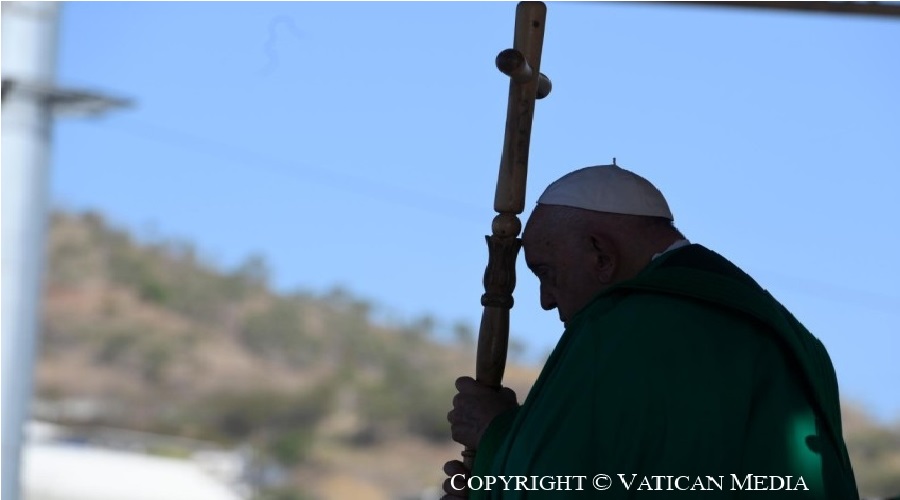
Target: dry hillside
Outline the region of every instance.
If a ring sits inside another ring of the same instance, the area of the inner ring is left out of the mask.
[[[339,289],[320,295],[304,292],[277,296],[268,288],[265,262],[253,257],[234,270],[214,269],[189,244],[174,242],[139,244],[126,232],[109,226],[99,214],[54,214],[52,219],[37,389],[42,417],[81,427],[102,426],[182,436],[231,448],[251,446],[260,466],[284,471],[277,480],[263,481],[258,499],[341,498],[412,498],[442,482],[441,463],[458,455],[460,447],[450,442],[445,417],[453,392],[452,382],[458,374],[471,372],[473,331],[468,325],[454,325],[455,342],[435,340],[435,321],[427,317],[401,325],[378,325],[371,320],[373,305]],[[858,407],[845,407],[847,435],[863,494],[875,497],[900,492],[900,428],[875,425]],[[523,396],[537,373],[536,367],[510,366],[507,382]]]

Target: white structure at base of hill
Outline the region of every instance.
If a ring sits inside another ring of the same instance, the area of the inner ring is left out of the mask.
[[[241,496],[231,490],[223,483],[202,470],[196,463],[187,460],[157,457],[136,453],[108,450],[86,446],[44,442],[25,445],[23,451],[22,478],[23,500],[242,500]]]

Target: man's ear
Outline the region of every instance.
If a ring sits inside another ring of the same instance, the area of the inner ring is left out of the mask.
[[[598,233],[592,233],[590,237],[593,248],[593,267],[592,272],[595,278],[597,279],[605,286],[612,285],[617,275],[619,261],[619,257],[617,249],[613,241],[605,235]]]

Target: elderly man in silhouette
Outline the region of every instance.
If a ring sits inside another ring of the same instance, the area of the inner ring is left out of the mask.
[[[792,499],[842,499],[859,498],[843,437],[836,374],[824,346],[764,289],[731,262],[701,245],[691,243],[672,225],[674,219],[662,194],[647,180],[614,164],[579,169],[552,183],[540,197],[522,235],[526,263],[540,281],[540,303],[545,310],[557,309],[565,330],[527,398],[519,405],[511,389],[492,390],[465,376],[459,379],[449,419],[454,440],[478,451],[472,472],[455,460],[444,465],[446,498],[463,497],[501,499],[578,497],[629,498],[645,490],[659,497],[702,496],[706,498],[783,495]],[[597,473],[610,476],[596,485],[592,482]],[[489,487],[488,476],[497,478]]]

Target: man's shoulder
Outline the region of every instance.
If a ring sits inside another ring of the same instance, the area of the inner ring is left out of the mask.
[[[778,303],[741,270],[722,257],[699,245],[690,245],[667,253],[662,259],[636,278],[598,296],[577,318],[571,326],[574,344],[579,348],[618,346],[634,344],[650,349],[671,349],[674,353],[688,346],[705,344],[714,355],[716,346],[726,349],[739,344],[748,352],[776,353],[779,340],[772,330],[780,315]]]
[[[644,292],[637,292],[623,295],[614,299],[614,305],[603,310],[589,312],[580,326],[583,330],[593,332],[601,336],[627,337],[630,342],[642,343],[653,342],[661,346],[718,340],[727,335],[731,343],[757,343],[768,336],[759,334],[765,327],[761,324],[720,306],[681,295]]]
[[[745,292],[762,296],[767,295],[764,289],[749,275],[725,257],[699,244],[691,244],[668,252],[656,259],[641,273],[633,279],[620,284],[621,287],[630,288],[648,284],[666,287],[675,290],[679,289],[688,294],[710,287],[719,292],[721,287],[727,287],[731,290],[741,289]]]
[[[698,244],[691,244],[668,252],[656,259],[636,277],[618,284],[598,295],[579,316],[582,324],[589,325],[596,322],[649,326],[670,326],[698,323],[713,325],[720,322],[755,323],[754,318],[748,312],[764,310],[768,313],[776,303],[752,278],[725,258]]]
[[[786,327],[783,320],[786,311],[773,297],[745,272],[722,256],[700,245],[692,244],[667,253],[634,278],[621,283],[610,289],[609,295],[636,296],[655,296],[657,302],[681,304],[686,302],[700,304],[707,310],[717,310],[736,317],[741,321],[759,322],[776,329]]]
[[[585,309],[582,320],[578,325],[589,326],[598,322],[631,325],[653,326],[657,325],[662,326],[671,325],[675,317],[687,322],[704,321],[712,317],[727,317],[720,307],[676,293],[661,293],[651,290],[633,290],[628,293],[622,293],[600,298]]]

